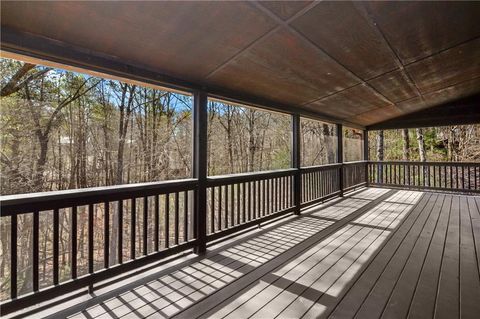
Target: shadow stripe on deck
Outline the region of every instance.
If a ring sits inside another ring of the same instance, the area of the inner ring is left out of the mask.
[[[221,289],[216,291],[207,297],[199,301],[188,308],[180,311],[173,318],[197,318],[209,311],[220,303],[225,303],[232,299],[240,291],[267,274],[272,270],[301,254],[315,244],[331,235],[350,222],[364,214],[386,199],[398,192],[393,190],[385,193],[350,214],[337,222],[322,230],[297,245],[293,248],[285,252],[269,262],[264,264],[253,271],[239,278]],[[304,214],[301,218],[309,218],[308,214]]]
[[[130,317],[143,317],[142,313],[138,311],[143,305],[153,305],[152,299],[145,299],[153,294],[163,297],[167,296],[167,303],[174,304],[182,298],[193,303],[213,292],[209,291],[202,296],[198,296],[198,292],[177,285],[185,282],[184,286],[202,283],[201,278],[196,277],[200,272],[214,280],[214,288],[219,289],[245,273],[239,272],[225,273],[228,280],[220,284],[212,271],[221,271],[221,269],[212,269],[217,263],[224,264],[229,260],[236,262],[227,256],[237,256],[234,252],[224,253],[232,248],[240,248],[236,252],[242,252],[250,247],[257,250],[248,254],[250,258],[259,251],[264,251],[264,256],[274,258],[276,254],[280,254],[312,235],[317,233],[334,222],[333,217],[342,218],[355,212],[358,207],[369,203],[373,200],[378,200],[379,196],[386,195],[387,189],[365,189],[349,194],[342,198],[323,205],[317,205],[312,208],[306,209],[300,217],[291,217],[263,230],[257,231],[211,250],[206,255],[193,258],[185,262],[178,263],[174,267],[167,268],[122,286],[116,285],[116,289],[81,303],[67,305],[68,309],[63,308],[56,312],[50,310],[51,318],[65,317],[69,316],[81,318],[117,318],[128,315]],[[315,212],[322,216],[329,217],[333,220],[324,220],[320,223],[311,219],[304,219]],[[153,313],[157,311],[157,316],[169,316],[170,314],[162,313],[161,308],[156,307],[151,309]],[[251,272],[256,265],[244,267]],[[290,237],[282,243],[282,236],[286,235]],[[203,291],[202,287],[194,286],[199,291]],[[187,289],[186,293],[178,294],[183,289]],[[301,234],[310,228],[306,236]],[[46,314],[41,315],[34,315],[35,319]],[[190,306],[188,302],[181,307]],[[261,238],[268,233],[268,238]],[[246,263],[239,262],[240,267]],[[198,281],[192,284],[191,279]],[[274,256],[267,255],[272,252]],[[89,312],[93,307],[95,311]],[[295,230],[289,233],[289,229]]]

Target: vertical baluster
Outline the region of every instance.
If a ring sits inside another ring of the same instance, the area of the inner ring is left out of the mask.
[[[160,206],[159,195],[155,195],[154,198],[154,246],[155,251],[159,251],[160,249],[159,241],[160,229]]]
[[[95,205],[91,204],[88,207],[88,271],[91,275],[94,271],[94,218],[94,206]],[[90,286],[90,293],[92,289],[92,286]]]
[[[266,200],[267,214],[270,214],[271,212],[271,207],[270,203],[271,199],[271,189],[270,185],[271,179],[268,179],[264,182],[266,182],[266,196],[267,194]]]
[[[236,199],[237,209],[236,223],[238,226],[241,222],[240,220],[241,208],[241,198],[240,194],[241,188],[241,184],[237,182],[236,187],[237,194]]]
[[[444,165],[443,166],[443,172],[444,170],[443,174],[444,184],[444,188],[447,188],[447,169],[446,167],[448,166]]]
[[[77,277],[77,206],[73,206],[72,209],[72,214],[71,219],[72,217],[71,226],[71,275],[72,279],[78,278]],[[37,277],[38,275],[38,269],[37,271]],[[35,272],[35,266],[34,268],[34,272]],[[37,266],[36,268],[38,268],[38,264]],[[37,262],[38,263],[38,259]]]
[[[274,196],[273,180],[271,179],[269,179],[269,187],[270,191],[269,204],[269,209],[270,213],[274,213],[274,203],[273,205],[274,199],[275,194]]]
[[[467,169],[468,185],[468,189],[471,190],[471,178],[470,169],[470,165],[467,165]]]
[[[33,261],[32,265],[33,275],[33,291],[35,292],[39,290],[39,226],[40,228],[39,221],[39,211],[34,211],[33,214],[33,228],[32,232],[33,238]],[[73,275],[73,271],[72,269],[72,273]]]
[[[477,163],[474,167],[474,176],[475,190],[478,190],[478,174],[480,173],[480,168],[476,165],[478,165]],[[479,172],[477,172],[478,170]]]
[[[174,241],[175,245],[178,245],[179,243],[179,192],[175,192],[174,197],[174,206],[175,204],[174,217],[175,222],[174,231]]]
[[[275,211],[278,212],[279,210],[278,205],[279,207],[278,203],[279,205],[279,199],[278,178],[274,178],[275,186]]]
[[[56,285],[59,283],[59,210],[60,209],[56,208],[53,213],[53,284]]]
[[[170,215],[169,217],[170,209],[170,195],[171,194],[167,193],[165,195],[165,217],[164,224],[165,231],[164,229],[165,235],[165,248],[169,248],[170,246],[170,242],[169,244],[170,238]]]
[[[424,178],[421,178],[422,173],[421,175],[420,172],[420,165],[417,165],[417,170],[416,175],[417,173],[418,185],[416,186],[421,186],[421,182],[424,181]]]
[[[136,256],[136,246],[135,248],[136,240],[136,198],[131,198],[131,211],[130,232],[130,258],[135,260]]]
[[[251,219],[251,188],[251,183],[249,182],[247,182],[247,188],[248,204],[248,212],[247,217],[248,215],[248,221],[252,220]]]
[[[117,215],[118,221],[118,228],[117,232],[118,244],[117,250],[119,251],[117,252],[118,258],[118,263],[121,264],[123,263],[123,200],[119,200],[118,203],[118,217]]]
[[[253,201],[253,212],[252,212],[253,214],[252,218],[255,219],[257,218],[256,203],[257,199],[256,201],[256,181],[254,181],[252,186],[253,188],[253,195],[252,193]]]
[[[11,215],[11,216],[11,231],[10,229],[11,234],[10,251],[11,252],[10,265],[11,278],[10,279],[10,297],[13,299],[17,297],[17,226],[18,222],[17,218],[18,218],[16,214]],[[58,270],[58,262],[57,264],[57,272]],[[58,250],[57,253],[58,256]],[[58,279],[57,282],[58,284]]]
[[[452,165],[449,166],[450,183],[450,187],[452,190],[453,186],[453,169]]]
[[[109,266],[109,242],[110,244],[109,235],[109,202],[105,202],[104,205],[104,268],[108,268]]]
[[[247,201],[246,190],[246,186],[245,182],[243,183],[242,184],[242,199],[243,197],[242,204],[242,222],[246,222],[246,205]]]
[[[184,192],[184,210],[183,208],[184,214],[184,242],[187,242],[188,240],[188,228],[189,218],[188,214],[189,214],[188,206],[189,202],[188,195],[188,190]]]
[[[224,228],[226,229],[228,228],[229,218],[229,187],[228,183],[226,186],[225,184],[225,215]]]
[[[222,189],[224,187],[220,186],[218,188],[219,193],[218,194],[218,231],[222,230],[222,192],[223,194]]]
[[[459,187],[459,182],[458,169],[458,165],[455,165],[455,188],[458,189]]]
[[[148,253],[148,203],[148,196],[144,196],[146,197],[143,197],[143,216],[142,239],[143,237],[142,247],[143,255],[147,255]]]
[[[211,187],[210,191],[211,199],[211,204],[210,225],[211,233],[214,233],[215,231],[215,187]]]

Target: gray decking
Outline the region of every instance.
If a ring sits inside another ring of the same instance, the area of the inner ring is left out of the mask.
[[[91,318],[158,318],[174,316],[180,318],[212,317],[217,318],[302,318],[321,317],[344,318],[432,318],[480,318],[480,197],[369,188],[329,204],[308,209],[299,217],[293,217],[213,249],[204,257],[191,259],[157,272],[148,272],[140,279],[99,296],[75,305],[62,312],[56,312],[52,317]]]

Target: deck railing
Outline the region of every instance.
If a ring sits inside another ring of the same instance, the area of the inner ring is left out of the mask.
[[[207,181],[207,236],[208,240],[213,240],[242,229],[286,213],[292,212],[294,208],[293,195],[293,181],[296,169],[286,169],[265,172],[238,174],[221,176],[209,177]]]
[[[261,172],[208,177],[206,181],[206,210],[203,214],[196,209],[200,184],[197,179],[192,179],[18,195],[5,196],[1,197],[1,221],[8,231],[9,247],[2,252],[4,261],[9,263],[8,295],[10,299],[2,301],[2,312],[7,313],[88,285],[92,289],[94,284],[134,269],[153,261],[196,247],[201,244],[197,231],[198,219],[206,217],[206,241],[213,241],[258,224],[342,194],[345,191],[366,185],[474,192],[480,192],[480,163],[382,162],[354,162]],[[300,203],[295,203],[295,178],[300,178]],[[19,264],[18,253],[29,255],[27,264]],[[18,238],[27,239],[28,247],[22,247]],[[40,230],[46,228],[47,238]],[[67,247],[62,246],[66,239]]]
[[[10,262],[10,300],[2,304],[2,313],[30,304],[40,297],[47,298],[82,287],[91,286],[97,282],[138,267],[151,261],[189,249],[195,245],[194,216],[190,201],[197,186],[196,179],[183,180],[50,192],[3,196],[1,203],[1,223],[9,227],[10,245],[8,255],[2,257]],[[21,267],[18,263],[19,246],[25,258],[31,257],[30,263]],[[50,240],[43,238],[44,246],[40,246],[40,231],[41,226],[50,234]],[[27,236],[27,247],[22,247],[17,238]],[[68,247],[60,247],[60,238],[67,239]],[[47,258],[47,241],[52,243],[48,249],[51,256]],[[23,221],[19,229],[19,219]],[[41,263],[43,271],[40,277]]]
[[[301,197],[301,202],[302,206],[308,206],[339,194],[340,192],[340,171],[342,167],[342,164],[331,164],[327,165],[313,166],[301,168],[301,178],[302,182]]]
[[[295,184],[294,179],[303,174],[301,192],[307,193],[302,207],[338,194],[338,171],[343,165],[336,164],[298,170],[291,169],[208,177],[206,181],[207,204],[204,216],[196,209],[200,184],[198,179],[192,179],[50,192],[1,196],[1,222],[8,228],[9,249],[2,252],[4,260],[10,265],[5,275],[10,281],[2,287],[2,313],[8,313],[59,295],[87,286],[92,290],[95,284],[160,259],[201,245],[201,240],[197,233],[199,217],[206,218],[206,242],[213,241],[280,216],[296,211],[294,195]],[[20,264],[19,253],[29,256],[26,263]]]
[[[480,163],[468,162],[424,162],[402,161],[382,161],[384,162],[369,161],[368,166],[368,183],[372,185],[392,187],[392,186],[417,189],[426,189],[446,191],[467,192],[480,192]]]

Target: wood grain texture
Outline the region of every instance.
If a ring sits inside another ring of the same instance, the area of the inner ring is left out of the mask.
[[[374,28],[357,10],[351,2],[331,2],[327,1],[320,3],[292,23],[293,27],[299,31],[334,58],[364,80],[392,70],[396,68],[395,58],[388,46],[381,36]]]
[[[439,90],[449,86],[475,78],[480,77],[480,37],[479,39],[469,42],[445,51],[433,56],[411,64],[406,67],[407,72],[411,75],[413,80],[421,92],[423,94]]]
[[[164,73],[189,79],[198,79],[204,76],[275,26],[274,22],[264,14],[247,3],[237,2],[125,2],[118,3],[108,2],[75,2],[59,1],[57,2],[38,2],[2,3],[2,25],[34,33],[122,59],[136,64],[140,64]]]
[[[385,2],[372,1],[363,3],[391,44],[399,56],[403,63],[407,64],[474,38],[480,36],[480,25],[477,20],[480,15],[480,2],[452,2],[448,1],[442,2],[437,1]]]
[[[313,102],[306,105],[309,109],[328,114],[334,114],[340,118],[350,118],[356,115],[381,107],[391,105],[391,102],[366,85],[362,84],[350,88],[322,99]]]
[[[209,78],[209,83],[220,86],[225,86],[230,89],[242,92],[250,92],[263,95],[273,100],[284,101],[301,104],[335,92],[353,85],[359,82],[348,71],[327,56],[320,52],[288,30],[281,29],[265,40],[248,49],[222,69]]]
[[[259,1],[260,4],[271,11],[284,20],[288,19],[305,7],[313,1]]]
[[[373,79],[367,82],[378,91],[392,102],[397,103],[418,96],[416,89],[414,85],[410,80],[407,75],[403,70],[398,69],[391,72],[384,74]]]

